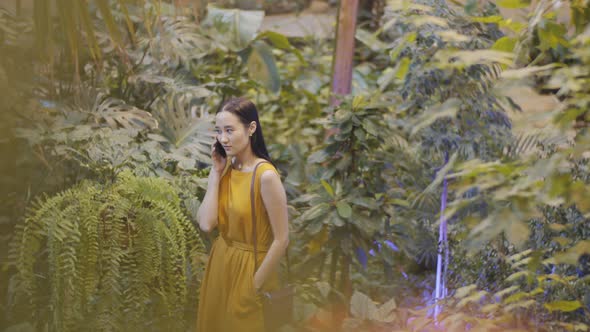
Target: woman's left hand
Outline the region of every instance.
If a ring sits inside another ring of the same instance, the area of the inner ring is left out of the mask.
[[[258,275],[258,273],[255,273],[253,280],[253,286],[255,291],[259,291],[262,286],[262,284],[259,280]]]

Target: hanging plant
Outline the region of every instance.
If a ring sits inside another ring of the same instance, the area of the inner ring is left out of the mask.
[[[198,276],[198,267],[188,258],[197,258],[204,249],[194,228],[180,210],[180,201],[174,188],[162,179],[134,177],[129,171],[123,171],[112,184],[102,185],[87,181],[47,199],[36,203],[18,230],[11,248],[11,259],[17,270],[16,278],[17,306],[30,311],[30,319],[40,325],[48,325],[52,331],[94,330],[137,330],[152,326],[159,330],[182,330],[186,328],[183,316],[189,296],[195,293],[187,291]]]

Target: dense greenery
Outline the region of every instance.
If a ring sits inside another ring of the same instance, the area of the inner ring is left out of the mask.
[[[86,181],[52,197],[34,204],[30,213],[17,228],[9,258],[16,263],[17,272],[15,276],[16,303],[25,305],[31,311],[24,317],[40,324],[48,324],[49,329],[58,331],[95,330],[134,330],[138,329],[169,330],[183,330],[186,321],[177,317],[192,318],[192,312],[184,312],[190,301],[195,301],[197,288],[195,282],[201,271],[197,258],[203,247],[193,227],[180,209],[180,200],[175,189],[162,179],[152,178],[137,178],[127,171],[119,174],[113,183],[99,185]]]
[[[342,98],[338,106],[329,105],[333,40],[289,39],[275,32],[258,32],[264,13],[209,7],[205,17],[181,16],[168,2],[95,0],[72,6],[56,0],[56,15],[47,14],[40,1],[33,21],[0,9],[0,71],[1,149],[8,163],[2,165],[0,227],[11,248],[0,278],[9,281],[0,292],[6,327],[37,326],[59,331],[85,326],[91,329],[190,329],[195,319],[198,283],[209,239],[194,228],[195,215],[204,192],[209,156],[211,116],[224,98],[246,94],[257,103],[272,157],[280,168],[288,195],[292,235],[291,266],[298,287],[296,328],[312,331],[334,330],[336,323],[346,330],[431,330],[440,323],[446,331],[470,328],[493,331],[509,329],[584,331],[590,324],[589,256],[590,173],[588,169],[590,86],[590,30],[587,4],[571,0],[572,24],[558,22],[555,1],[541,1],[522,19],[504,19],[493,2],[481,7],[469,0],[463,8],[437,1],[378,1],[379,17],[358,28],[352,96]],[[449,221],[447,283],[449,295],[438,318],[433,317],[433,291],[440,215]],[[553,95],[556,107],[535,113],[523,112],[510,92],[523,86],[532,92],[532,105]],[[529,8],[529,2],[507,0],[497,4],[512,9]]]

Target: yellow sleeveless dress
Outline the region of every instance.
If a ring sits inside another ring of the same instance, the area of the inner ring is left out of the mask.
[[[255,268],[252,233],[250,190],[252,172],[243,172],[229,168],[220,181],[219,194],[218,219],[219,237],[214,241],[200,291],[197,322],[197,332],[264,332],[264,324],[262,312],[262,303],[256,294],[253,283]],[[273,234],[260,192],[260,177],[267,170],[277,171],[270,163],[262,163],[256,171],[255,190],[256,227],[258,250],[257,256],[258,262],[256,266],[260,266],[273,240]],[[279,285],[278,271],[274,271],[261,287],[265,290],[276,289]]]

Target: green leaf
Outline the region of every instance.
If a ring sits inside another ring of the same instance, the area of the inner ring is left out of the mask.
[[[530,5],[530,1],[522,0],[498,0],[497,2],[496,0],[496,5],[500,7],[512,9],[528,8]]]
[[[454,98],[450,98],[441,105],[428,110],[420,117],[415,121],[412,127],[411,131],[411,135],[414,135],[421,130],[429,126],[437,120],[441,118],[448,117],[454,117],[459,110],[461,103],[460,99]]]
[[[517,41],[515,38],[505,36],[499,39],[495,42],[491,48],[491,49],[501,51],[507,52],[511,52],[513,51]]]
[[[330,207],[329,204],[325,203],[320,203],[320,204],[313,206],[309,209],[304,212],[300,217],[302,221],[305,221],[312,220],[321,216],[328,212]]]
[[[280,90],[280,78],[274,57],[270,48],[264,41],[255,41],[252,45],[252,49],[248,57],[247,65],[249,76],[253,79],[260,82],[264,86],[274,93],[278,93]]]
[[[400,80],[404,80],[406,76],[409,71],[409,67],[411,63],[411,60],[407,57],[403,57],[399,62],[396,68],[396,72],[395,74],[397,79]]]
[[[521,271],[514,273],[507,277],[506,280],[506,281],[511,282],[515,281],[520,278],[522,277],[526,277],[531,274],[530,273],[529,271]]]
[[[356,39],[357,39],[367,46],[373,51],[377,52],[382,51],[387,48],[387,44],[386,44],[379,40],[376,34],[370,32],[360,28],[357,28],[355,35]]]
[[[362,123],[363,128],[367,131],[366,132],[372,135],[377,137],[379,136],[379,132],[376,125],[371,121],[368,119],[364,119],[364,120]]]
[[[296,55],[300,62],[305,62],[303,56],[300,51],[293,47],[286,36],[280,33],[272,31],[265,31],[257,36],[257,39],[267,38],[272,44],[276,48],[291,52]]]
[[[457,289],[457,290],[454,296],[455,297],[459,299],[463,298],[470,294],[475,290],[477,289],[477,285],[473,284],[471,285],[465,286]]]
[[[590,240],[584,240],[579,242],[573,247],[569,249],[562,253],[557,254],[552,258],[548,259],[546,262],[557,264],[564,264],[577,265],[580,256],[584,254],[590,254]]]
[[[551,312],[556,311],[569,312],[574,311],[582,307],[582,305],[579,301],[575,300],[577,301],[556,301],[544,304],[544,307]]]
[[[518,220],[512,220],[507,223],[506,235],[508,240],[513,244],[518,247],[523,245],[525,241],[529,239],[530,230],[526,223],[522,221]]]
[[[337,210],[339,215],[344,218],[347,219],[348,219],[351,217],[352,213],[352,209],[349,204],[343,201],[340,201],[336,203]]]
[[[311,163],[322,163],[327,160],[330,156],[326,151],[325,149],[321,149],[311,154],[308,158],[308,162]]]
[[[264,16],[264,11],[249,11],[234,9],[223,9],[208,5],[208,14],[202,24],[205,27],[212,27],[216,29],[222,38],[226,41],[226,46],[232,51],[237,52],[247,48],[254,39],[258,30],[262,23]]]
[[[330,184],[326,181],[322,179],[321,181],[320,181],[323,186],[328,193],[332,198],[336,195],[334,195],[334,191]]]
[[[475,17],[471,17],[472,20],[476,22],[485,23],[498,23],[504,20],[502,16],[495,15],[493,16]]]

